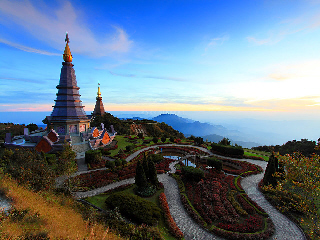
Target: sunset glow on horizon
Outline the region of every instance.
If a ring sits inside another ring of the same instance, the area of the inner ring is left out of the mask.
[[[70,41],[69,45],[72,55],[82,102],[87,112],[93,111],[99,81],[104,105],[106,111],[215,111],[276,113],[285,112],[300,115],[306,113],[320,116],[320,23],[320,1],[187,1],[97,1],[93,2],[81,1],[16,1],[2,0],[0,4],[0,85],[0,112],[27,111],[52,111],[59,81],[63,50],[65,45],[64,34],[68,30]]]

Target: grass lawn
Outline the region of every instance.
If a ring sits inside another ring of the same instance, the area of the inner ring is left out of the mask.
[[[122,135],[116,135],[115,139],[117,142],[118,148],[115,150],[110,150],[110,156],[112,157],[119,153],[120,149],[125,150],[126,148],[126,146],[133,145],[142,145],[149,146],[154,145],[154,142],[152,141],[148,144],[143,144],[144,140],[152,140],[153,137],[145,137],[143,141],[143,139],[135,139],[135,142],[131,142],[128,138],[126,138]],[[141,149],[141,147],[135,147],[132,152],[134,152]],[[169,138],[167,138],[165,143],[163,144],[171,143],[169,140]],[[131,135],[131,137],[136,137],[135,135]],[[162,143],[159,139],[159,142],[157,143]]]
[[[106,204],[105,206],[105,201],[108,197],[111,194],[105,193],[91,197],[86,198],[85,200],[103,209],[107,209]],[[166,240],[172,240],[176,239],[170,234],[165,223],[165,219],[164,219],[163,215],[161,215],[161,219],[157,226],[160,230]],[[162,190],[157,191],[154,195],[148,198],[144,198],[144,199],[154,203],[159,207],[160,207],[159,200],[159,194],[163,192],[163,188]],[[128,194],[134,195],[134,189],[135,185],[133,185],[133,186],[129,188],[122,191]]]
[[[247,152],[245,149],[244,156],[245,158],[246,154],[248,156],[254,156],[263,158],[265,161],[269,161],[269,157],[264,155],[256,154],[251,152]]]

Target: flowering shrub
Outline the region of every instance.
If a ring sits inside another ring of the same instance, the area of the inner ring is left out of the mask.
[[[244,194],[240,184],[241,176],[248,175],[259,172],[255,165],[251,164],[233,161],[240,166],[238,170],[235,169],[240,175],[236,177],[232,176],[226,176],[223,172],[219,173],[209,168],[205,176],[206,178],[196,183],[185,178],[183,174],[181,178],[176,176],[180,191],[186,192],[181,194],[181,199],[188,213],[200,224],[204,227],[210,226],[209,229],[218,235],[227,239],[265,239],[271,236],[274,231],[274,227],[272,221],[268,218],[266,213],[256,204]]]
[[[224,229],[228,231],[244,233],[254,233],[259,231],[263,229],[264,227],[264,219],[258,215],[254,215],[254,216],[251,215],[241,223],[226,224],[222,223],[218,223],[216,226],[219,228]]]
[[[161,208],[164,212],[167,225],[168,225],[170,233],[175,237],[179,239],[181,239],[184,237],[183,234],[174,221],[170,213],[170,212],[167,201],[166,196],[164,193],[161,193],[159,196],[160,204]]]

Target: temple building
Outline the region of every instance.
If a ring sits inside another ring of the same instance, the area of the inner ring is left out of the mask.
[[[69,41],[68,34],[66,34],[66,44],[63,56],[64,62],[62,62],[62,65],[59,85],[55,86],[58,90],[57,97],[55,101],[55,106],[53,106],[53,110],[51,116],[47,116],[46,119],[47,129],[53,129],[61,136],[78,135],[82,132],[86,132],[90,126],[90,121],[87,116],[83,108],[80,98],[79,89],[80,89],[77,85],[76,77],[72,62],[72,57],[71,52],[69,46]]]
[[[63,56],[63,59],[59,83],[56,87],[58,91],[51,115],[46,117],[43,121],[47,126],[46,131],[37,131],[30,133],[27,130],[23,136],[17,136],[11,140],[11,135],[6,136],[5,146],[9,148],[23,147],[24,148],[32,148],[39,152],[45,152],[45,153],[62,151],[63,147],[63,144],[68,143],[76,153],[81,155],[82,158],[87,150],[100,148],[111,143],[116,134],[112,126],[110,132],[105,129],[103,124],[101,124],[101,129],[95,128],[90,128],[90,120],[85,112],[80,99],[79,88],[77,85],[76,77],[72,62],[72,56],[69,45],[69,38],[67,33],[66,35],[66,44]],[[96,105],[93,114],[98,115],[102,115],[106,112],[104,110],[99,84],[96,100]]]
[[[95,107],[93,112],[92,113],[93,117],[94,116],[100,115],[100,116],[104,115],[105,112],[102,100],[100,89],[100,83],[98,83],[98,90],[97,94]]]

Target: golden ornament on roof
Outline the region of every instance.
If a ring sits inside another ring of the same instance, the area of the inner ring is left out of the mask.
[[[66,37],[65,42],[66,40],[66,46],[64,51],[63,58],[65,62],[72,62],[72,57],[70,49],[68,44],[69,42],[68,33],[66,33]]]

